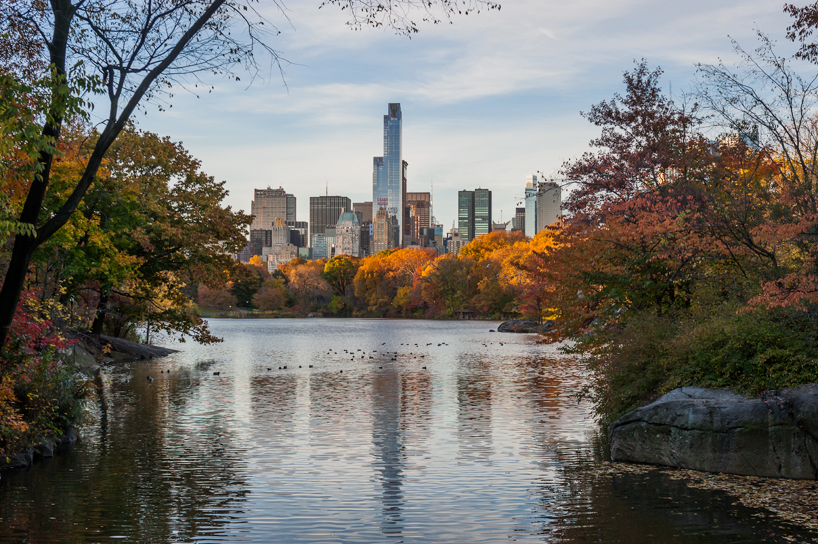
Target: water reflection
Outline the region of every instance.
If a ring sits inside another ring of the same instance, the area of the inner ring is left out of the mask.
[[[811,536],[757,517],[725,495],[696,490],[660,474],[609,476],[598,472],[601,453],[589,407],[575,398],[586,382],[581,365],[526,335],[487,335],[495,323],[317,320],[214,321],[212,327],[226,342],[213,346],[184,345],[184,352],[159,361],[117,365],[105,371],[100,424],[74,453],[0,480],[0,542],[101,542],[113,538],[133,542],[475,542],[770,542],[788,538],[809,542]]]
[[[385,536],[398,537],[403,533],[403,524],[402,507],[404,498],[402,493],[403,467],[404,459],[402,441],[402,425],[411,426],[411,422],[404,419],[405,410],[401,398],[402,388],[401,377],[395,369],[373,374],[372,403],[372,420],[373,466],[381,486],[382,516],[381,530]]]

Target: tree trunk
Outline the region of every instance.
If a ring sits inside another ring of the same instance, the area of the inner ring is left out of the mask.
[[[101,291],[100,299],[98,303],[94,320],[92,324],[91,331],[91,335],[102,335],[104,322],[107,312],[107,303],[109,298],[110,290],[106,288]]]

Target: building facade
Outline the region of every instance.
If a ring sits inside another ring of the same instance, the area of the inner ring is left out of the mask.
[[[361,228],[356,214],[351,212],[344,212],[339,218],[338,222],[335,229],[335,256],[340,255],[349,255],[355,257],[361,257],[361,249],[360,238]]]
[[[286,221],[296,221],[296,197],[288,193],[282,188],[273,189],[269,187],[266,189],[254,189],[254,198],[251,204],[251,213],[254,217],[250,227],[251,230],[264,229],[269,229],[276,218],[280,218]]]
[[[512,225],[512,231],[525,231],[525,207],[517,207],[515,211],[515,216]]]
[[[551,182],[541,182],[538,187],[537,200],[537,232],[561,222],[562,215],[561,200],[561,189],[558,184]]]
[[[457,231],[460,237],[469,241],[474,240],[474,216],[475,212],[474,199],[474,192],[464,190],[458,192],[458,226]]]
[[[538,175],[534,174],[526,177],[525,196],[525,216],[524,231],[527,236],[532,237],[538,232],[537,217],[537,187],[539,183]]]
[[[285,224],[290,230],[290,243],[300,248],[309,246],[308,227],[308,222],[304,221],[286,221]]]
[[[373,202],[360,202],[358,203],[353,203],[352,210],[356,212],[361,212],[361,216],[359,219],[361,222],[361,224],[366,223],[371,223],[373,220]]]
[[[397,227],[398,243],[400,243],[401,235],[404,231],[404,224],[407,163],[403,160],[402,151],[402,113],[399,103],[389,103],[388,108],[388,114],[384,116],[383,125],[384,147],[382,157],[373,157],[373,215],[377,215],[378,210],[385,209],[391,218],[395,219],[394,223]]]
[[[396,247],[394,235],[395,231],[396,218],[390,214],[386,208],[380,208],[376,213],[373,224],[373,235],[370,244],[372,248],[372,254],[376,254],[382,251]]]
[[[320,196],[316,197],[310,197],[310,245],[314,247],[316,236],[323,235],[326,228],[329,227],[334,228],[341,214],[347,211],[351,211],[352,206],[351,201],[348,197],[338,196]],[[316,259],[323,258],[315,256]]]
[[[457,255],[462,247],[468,244],[468,240],[464,239],[458,229],[452,229],[449,234],[447,248],[447,252]]]
[[[422,229],[430,228],[431,224],[431,194],[428,192],[408,192],[406,201],[408,212],[409,232],[412,242],[418,243],[420,239]]]
[[[474,189],[474,234],[473,238],[485,235],[492,231],[492,194],[490,190],[486,189]]]

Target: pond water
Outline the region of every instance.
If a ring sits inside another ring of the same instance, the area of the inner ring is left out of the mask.
[[[728,543],[812,541],[814,536],[757,515],[725,494],[693,489],[662,474],[599,475],[602,448],[589,406],[575,398],[587,381],[582,367],[553,346],[538,344],[534,335],[489,333],[498,323],[351,319],[211,320],[211,330],[226,341],[213,346],[171,345],[183,352],[155,361],[117,364],[104,370],[100,419],[73,452],[23,472],[4,474],[0,480],[0,542],[307,542],[311,543],[370,542],[519,542]]]

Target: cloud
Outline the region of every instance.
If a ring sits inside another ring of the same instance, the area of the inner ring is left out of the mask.
[[[674,93],[691,85],[697,62],[715,62],[719,56],[731,58],[730,34],[751,49],[755,27],[781,37],[789,19],[767,0],[696,0],[675,3],[650,0],[580,0],[575,2],[531,0],[504,3],[502,10],[452,18],[454,24],[422,25],[420,33],[409,39],[382,29],[353,32],[345,25],[347,14],[332,6],[318,10],[315,3],[303,2],[288,6],[289,23],[264,3],[282,33],[270,44],[295,64],[286,66],[286,89],[275,73],[247,89],[243,83],[218,82],[216,91],[199,99],[181,94],[168,113],[150,115],[141,121],[142,126],[184,141],[208,172],[228,181],[233,207],[248,209],[253,187],[280,186],[297,194],[300,218],[306,218],[308,198],[323,193],[326,180],[331,191],[360,200],[371,192],[371,157],[382,153],[382,117],[389,101],[403,103],[405,151],[414,190],[422,190],[435,180],[435,214],[448,226],[456,211],[456,190],[482,185],[494,190],[495,210],[510,210],[527,174],[540,170],[550,175],[566,160],[583,153],[596,130],[577,114],[622,89],[621,76],[640,57],[665,68],[665,83],[672,81]]]

